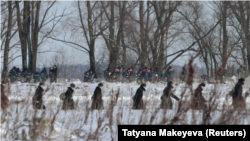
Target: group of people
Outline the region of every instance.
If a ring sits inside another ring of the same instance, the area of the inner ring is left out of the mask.
[[[178,101],[181,99],[173,93],[173,82],[169,81],[163,91],[163,93],[161,97],[160,96],[161,102],[160,107],[163,109],[173,109],[173,103],[171,98],[173,98]],[[202,92],[206,85],[205,83],[200,83],[196,89],[195,88],[194,94],[191,99],[191,105],[190,105],[192,109],[201,110],[205,110],[207,109],[206,102],[205,98],[203,97]],[[235,86],[232,91],[231,94],[233,101],[232,106],[236,109],[245,109],[245,102],[243,97],[242,96],[242,90],[243,90],[242,86],[244,83],[244,78],[240,78]],[[94,92],[92,99],[91,109],[104,109],[103,105],[102,94],[102,90],[103,84],[99,83]],[[146,84],[142,83],[136,92],[132,99],[133,99],[133,109],[141,109],[145,108],[143,102],[143,93],[146,89]],[[64,110],[69,109],[75,109],[73,97],[73,93],[75,88],[75,84],[71,84],[67,91],[66,93],[65,91],[65,97],[63,100],[63,105],[62,109]],[[38,100],[37,100],[39,104],[37,105],[41,105],[42,101],[41,97],[38,95],[42,95],[44,84],[42,83],[37,89],[36,94],[35,94]],[[44,106],[40,106],[40,108],[44,108]]]
[[[229,94],[232,96],[232,100],[233,100],[232,104],[234,108],[234,109],[238,109],[240,110],[245,109],[246,105],[245,101],[242,95],[243,91],[243,87],[245,79],[244,78],[240,78],[235,86]],[[206,83],[200,83],[193,93],[195,94],[191,96],[191,109],[202,110],[207,110],[206,100],[205,99],[202,94],[202,92],[206,85],[204,84]],[[181,100],[173,93],[172,88],[173,90],[173,85],[172,81],[169,81],[166,86],[161,97],[161,102],[160,107],[163,109],[173,109],[173,103],[171,97],[178,101]],[[146,89],[146,84],[144,83],[140,85],[140,86],[137,90],[135,95],[133,97],[133,109],[141,109],[145,108],[143,104],[143,93]]]
[[[43,97],[45,94],[49,89],[48,87],[46,90],[44,90],[45,86],[46,85],[42,82],[41,82],[36,90],[35,94],[32,98],[32,104],[34,109],[46,109],[46,105],[45,107],[43,100]],[[62,99],[60,100],[63,100],[63,104],[62,109],[65,110],[70,109],[74,109],[75,107],[73,97],[73,93],[75,89],[75,84],[71,83],[73,84],[70,84],[70,85],[65,93],[62,94],[64,94],[64,98],[59,97]]]
[[[168,82],[172,81],[173,77],[174,72],[175,74],[174,67],[173,69],[170,65],[167,70],[166,70],[164,74],[162,70],[158,70],[157,68],[154,69],[145,67],[142,69],[140,68],[136,75],[138,79],[139,80],[141,81],[139,82],[148,81],[157,81],[157,82],[162,80],[166,80]]]
[[[19,80],[20,81],[26,82],[30,82],[30,81],[32,77],[32,75],[30,71],[28,70],[30,69],[25,68],[21,71],[19,68],[14,66],[8,73],[8,71],[6,67],[2,72],[2,77],[3,79],[10,78],[10,82],[14,83],[14,82]]]
[[[230,93],[230,96],[231,94],[233,100],[232,104],[235,109],[245,109],[246,104],[244,99],[242,95],[243,89],[243,87],[245,80],[244,78],[240,78],[235,86]],[[160,105],[162,109],[172,109],[173,107],[173,103],[171,97],[178,101],[181,99],[173,93],[173,82],[169,81],[166,86],[160,99],[161,99],[161,103]],[[207,109],[206,102],[205,98],[203,97],[202,92],[205,87],[205,83],[200,83],[193,93],[191,100],[191,108],[194,109],[203,110]],[[43,101],[43,97],[45,93],[50,89],[48,88],[45,90],[45,84],[41,82],[36,90],[35,94],[32,99],[32,104],[34,109],[46,109],[46,108]],[[65,110],[71,109],[72,110],[76,108],[74,103],[73,96],[74,91],[76,86],[72,83],[68,88],[66,92],[62,94],[64,94],[64,98],[60,99],[63,100],[63,104],[62,109]],[[104,109],[103,105],[102,94],[103,83],[99,83],[95,90],[93,95],[91,99],[92,99],[91,109],[93,110],[96,109],[101,110],[99,109]],[[144,108],[143,99],[143,93],[146,89],[146,84],[142,83],[136,92],[132,99],[133,99],[133,109],[142,109]],[[9,100],[4,91],[6,84],[4,80],[3,79],[1,86],[1,108],[4,109],[7,107]]]
[[[19,68],[14,66],[8,73],[7,68],[5,68],[2,72],[2,77],[3,79],[8,78],[10,78],[10,82],[13,83],[17,81],[26,82],[30,83],[32,79],[34,79],[34,83],[41,82],[39,81],[45,82],[46,80],[46,79],[50,78],[51,83],[53,82],[57,82],[57,67],[55,64],[52,68],[51,66],[49,70],[49,75],[48,75],[46,67],[43,68],[41,72],[37,71],[34,73],[33,73],[29,70],[31,69],[25,68],[21,71]]]
[[[104,78],[108,81],[113,80],[117,81],[120,77],[120,76],[126,80],[131,81],[135,78],[136,78],[138,84],[144,83],[148,81],[158,82],[162,80],[167,80],[167,82],[172,81],[174,70],[171,66],[163,73],[163,71],[156,68],[154,69],[145,67],[140,69],[136,72],[134,67],[132,66],[127,69],[123,69],[120,65],[112,70],[108,67],[104,72]],[[29,69],[25,68],[21,72],[19,68],[14,67],[9,71],[11,72],[7,73],[7,69],[4,69],[2,73],[2,78],[6,78],[5,77],[8,73],[12,84],[16,81],[27,82],[31,82],[32,78],[34,79],[34,83],[41,82],[45,82],[48,78],[50,79],[50,83],[54,83],[53,82],[57,83],[58,71],[57,66],[55,65],[49,68],[49,73],[47,73],[47,71],[46,67],[43,68],[41,72],[38,72],[32,73]],[[92,82],[93,79],[94,81],[95,72],[94,72],[90,69],[85,72],[84,73],[84,78],[83,82]],[[70,74],[67,81],[70,82],[71,76]]]
[[[119,66],[115,68],[112,70],[109,68],[107,68],[104,72],[104,77],[107,81],[111,80],[115,80],[119,78],[121,76],[125,79],[130,81],[133,77],[137,78],[137,82],[140,83],[146,82],[147,81],[151,81],[158,82],[162,80],[167,80],[167,82],[173,81],[172,80],[174,72],[175,74],[174,67],[173,69],[170,65],[168,68],[165,72],[164,74],[162,70],[158,70],[158,68],[149,68],[145,66],[146,67],[140,68],[136,73],[133,66],[127,69],[123,70],[122,67]]]
[[[63,101],[62,110],[72,110],[76,108],[75,103],[73,99],[73,94],[76,87],[74,83],[71,83],[66,92],[61,94],[60,97],[61,100]],[[32,104],[34,109],[46,109],[46,106],[44,105],[43,98],[42,98],[44,95],[49,89],[48,87],[46,90],[44,90],[45,84],[41,82],[36,90],[35,94],[32,99]],[[102,91],[103,83],[99,83],[95,90],[93,95],[92,98],[92,102],[91,109],[104,109],[103,104],[102,95]],[[61,96],[62,95],[64,96]]]
[[[93,80],[94,74],[92,71],[93,70],[86,70],[88,71],[84,72],[84,82],[89,82]]]
[[[57,73],[58,75],[57,65],[53,65],[55,66],[49,68],[49,73],[50,83],[54,83],[53,82],[57,83]]]

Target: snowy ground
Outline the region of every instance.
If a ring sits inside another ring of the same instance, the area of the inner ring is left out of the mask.
[[[98,83],[75,83],[77,88],[74,93],[73,98],[77,104],[76,110],[68,111],[61,110],[61,106],[62,102],[59,98],[60,93],[65,92],[70,83],[64,82],[50,85],[50,90],[45,94],[44,99],[46,110],[38,110],[36,114],[32,108],[31,101],[33,95],[38,84],[32,83],[16,83],[11,85],[11,92],[8,96],[11,102],[18,101],[24,101],[19,103],[13,103],[7,110],[7,116],[1,109],[1,138],[8,140],[22,140],[26,137],[28,140],[32,136],[35,130],[33,128],[39,131],[38,139],[43,140],[106,140],[117,139],[117,125],[122,124],[201,124],[202,120],[202,112],[197,110],[188,110],[177,115],[180,117],[177,123],[170,120],[176,115],[179,102],[176,102],[173,98],[174,110],[165,110],[159,109],[160,103],[160,97],[166,84],[160,83],[154,84],[148,83],[143,98],[146,105],[145,110],[131,110],[132,101],[132,97],[139,86],[137,83],[110,83],[104,82],[103,97],[105,110],[99,110],[90,111],[89,108],[91,104],[91,97],[97,84]],[[215,92],[214,98],[216,102],[213,104],[219,104],[211,114],[210,123],[219,124],[222,115],[225,115],[226,109],[222,110],[223,103],[229,110],[231,107],[231,98],[227,96],[229,90],[231,90],[234,85],[229,83],[227,84],[218,84],[220,85],[207,84],[203,92],[203,96],[208,100],[212,96],[212,92]],[[227,118],[228,122],[225,124],[250,124],[250,97],[248,96],[246,100],[247,104],[247,109],[242,113],[235,112]],[[187,88],[184,83],[174,85],[174,92],[179,98],[182,92]],[[119,90],[117,103],[111,105],[111,99],[116,97],[118,89]],[[188,89],[183,96],[188,100],[190,93]],[[34,116],[39,120],[37,126],[34,125]],[[198,83],[193,83],[193,89],[197,88]],[[244,89],[244,95],[250,89]]]

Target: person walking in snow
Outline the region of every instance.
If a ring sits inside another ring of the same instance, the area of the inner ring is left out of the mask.
[[[174,70],[170,65],[169,67],[165,73],[165,78],[167,79],[167,83],[168,82],[172,81],[172,76],[175,71]]]
[[[33,108],[36,109],[46,109],[46,108],[43,101],[44,91],[44,87],[45,87],[44,83],[41,82],[36,90],[35,94],[32,99]],[[45,93],[46,92],[50,89],[46,89]]]
[[[202,110],[206,110],[206,108],[207,108],[205,103],[206,101],[202,94],[202,92],[205,86],[205,83],[200,83],[196,89],[195,90],[194,96],[192,97],[191,108],[193,109]]]
[[[143,109],[144,105],[143,104],[143,98],[142,100],[143,96],[143,91],[145,91],[146,86],[145,82],[144,84],[143,82],[137,90],[136,93],[133,97],[133,109]]]
[[[173,109],[173,104],[171,98],[172,97],[178,101],[179,101],[179,98],[175,95],[174,95],[172,91],[173,87],[172,85],[172,81],[170,81],[169,83],[168,81],[167,88],[166,86],[163,92],[163,95],[161,97],[161,108],[164,109]]]
[[[245,79],[244,78],[240,78],[239,80],[238,78],[238,81],[234,88],[234,93],[233,91],[232,97],[233,101],[232,104],[235,110],[241,110],[245,109],[246,105],[245,101],[242,95],[243,91],[243,88],[242,87],[244,84]]]
[[[103,105],[102,94],[103,83],[99,83],[95,90],[93,95],[91,99],[92,99],[92,103],[91,108],[93,110],[97,109],[95,110],[100,110],[104,109]]]
[[[62,110],[70,110],[68,109],[72,110],[75,109],[74,100],[73,99],[73,95],[75,88],[75,84],[71,83],[70,86],[71,87],[68,87],[67,91],[65,93],[65,98],[63,99],[63,103]]]

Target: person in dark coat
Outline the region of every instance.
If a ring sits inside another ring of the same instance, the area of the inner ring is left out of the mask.
[[[171,81],[169,82],[168,83],[166,88],[165,86],[165,89],[163,91],[163,95],[161,97],[161,108],[164,109],[173,109],[173,104],[171,98],[172,97],[178,101],[179,101],[179,98],[175,95],[173,94],[172,90],[173,86],[172,85],[172,81]]]
[[[7,108],[8,106],[9,100],[7,96],[5,95],[5,91],[4,90],[6,85],[5,81],[2,81],[1,84],[1,107],[3,110]]]
[[[90,70],[89,70],[85,72],[84,75],[84,82],[88,82],[92,79],[93,75],[92,71]]]
[[[32,74],[30,70],[28,69],[27,69],[26,82],[30,82],[31,80]]]
[[[187,68],[186,64],[185,64],[182,69],[181,76],[180,75],[180,80],[183,82],[185,82],[187,77]]]
[[[172,76],[174,72],[175,74],[174,67],[173,69],[170,65],[169,67],[165,73],[165,78],[167,79],[167,83],[168,82],[172,81],[173,77]]]
[[[111,78],[111,75],[112,73],[110,69],[111,68],[107,68],[104,72],[104,77],[108,82]]]
[[[91,99],[92,99],[92,103],[91,108],[93,110],[97,109],[98,110],[104,109],[103,104],[102,95],[102,91],[103,83],[99,83],[95,90],[93,95]]]
[[[243,78],[241,78],[237,81],[239,82],[235,85],[233,94],[232,96],[233,100],[232,104],[235,110],[241,110],[245,109],[246,104],[244,99],[242,95],[243,90],[242,85],[244,85],[244,83],[245,79]]]
[[[44,91],[44,87],[45,87],[44,83],[41,82],[36,90],[35,94],[32,99],[32,104],[34,109],[46,109],[46,108],[43,102]],[[45,92],[49,90],[47,88]]]
[[[202,92],[205,86],[205,83],[202,83],[198,85],[198,86],[195,90],[194,96],[192,97],[192,101],[191,105],[192,109],[203,110],[207,109],[206,108],[206,103],[205,105],[206,100],[205,99],[202,95]]]
[[[47,70],[45,66],[41,72],[42,73],[46,76],[47,76]]]
[[[144,107],[142,98],[143,96],[143,91],[145,91],[146,84],[144,82],[143,85],[142,83],[138,89],[137,89],[136,93],[133,98],[133,109],[143,109],[143,107]]]
[[[42,81],[45,81],[47,78],[47,69],[44,67],[42,71],[40,72]]]
[[[142,81],[143,77],[142,74],[143,72],[141,68],[140,68],[136,75],[138,80]]]
[[[68,89],[65,93],[65,99],[63,100],[63,104],[62,109],[64,110],[68,110],[68,109],[72,110],[76,108],[75,107],[73,97],[73,93],[75,89],[75,84],[71,83],[73,84],[70,84],[70,88],[69,86]]]

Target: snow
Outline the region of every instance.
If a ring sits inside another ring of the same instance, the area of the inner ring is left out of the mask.
[[[132,98],[139,86],[136,82],[128,83],[114,83],[104,82],[103,92],[104,110],[89,110],[91,103],[91,97],[98,83],[82,83],[78,81],[75,81],[76,87],[80,88],[75,90],[73,97],[77,106],[76,110],[65,111],[61,110],[62,102],[59,98],[59,95],[67,90],[67,88],[70,84],[70,82],[52,83],[49,91],[45,93],[44,99],[46,110],[40,110],[34,111],[31,104],[31,100],[39,83],[17,83],[11,84],[11,92],[8,96],[11,104],[8,108],[5,115],[1,109],[1,134],[2,140],[14,140],[12,139],[21,140],[25,137],[29,139],[31,138],[36,129],[41,129],[40,134],[36,140],[45,140],[46,137],[52,140],[108,140],[117,140],[118,124],[132,124],[136,125],[141,124],[202,124],[202,111],[194,110],[187,110],[180,115],[177,111],[180,102],[173,100],[173,110],[165,110],[159,109],[160,103],[160,97],[164,88],[167,83],[148,83],[143,98],[146,105],[145,110],[131,110]],[[219,124],[221,116],[225,115],[225,109],[222,110],[224,104],[229,110],[231,107],[232,99],[227,95],[234,85],[233,83],[227,82],[229,83],[216,85],[207,83],[202,95],[209,101],[210,96],[214,98],[215,102],[214,104],[218,104],[217,109],[211,112],[211,116],[210,123],[215,124]],[[229,118],[227,124],[250,124],[250,97],[246,97],[247,109],[242,113],[236,111],[225,118]],[[174,92],[179,98],[185,89],[184,100],[188,101],[191,92],[183,82],[179,84],[174,84]],[[113,105],[110,104],[111,100],[115,98],[118,93],[118,101]],[[178,116],[179,121],[172,123],[171,119],[176,116]],[[200,83],[193,83],[192,87],[193,91]],[[34,119],[37,119],[37,126],[34,126]],[[243,93],[250,91],[249,89],[244,89]],[[216,94],[213,96],[212,91]],[[24,100],[22,102],[15,102]],[[23,135],[25,131],[26,135]]]
[[[244,88],[250,88],[250,76],[248,76],[245,80]]]

